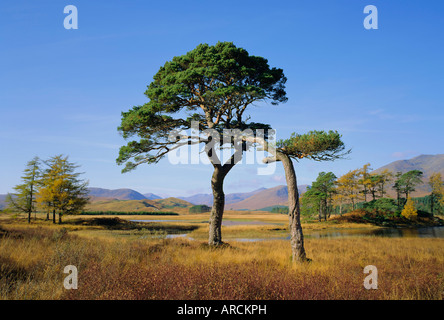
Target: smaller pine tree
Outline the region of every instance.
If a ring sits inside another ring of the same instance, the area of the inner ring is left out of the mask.
[[[416,218],[417,216],[417,210],[412,199],[409,196],[407,200],[407,201],[401,213],[402,216],[408,219]]]

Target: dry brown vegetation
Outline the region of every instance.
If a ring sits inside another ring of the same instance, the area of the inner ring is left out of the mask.
[[[306,239],[306,251],[313,262],[299,265],[291,263],[289,241],[265,241],[252,243],[232,242],[223,248],[211,249],[202,241],[192,241],[184,239],[158,239],[147,237],[124,237],[108,236],[114,232],[128,232],[137,230],[124,230],[104,228],[109,232],[101,237],[94,237],[95,232],[100,233],[100,224],[92,220],[85,224],[48,225],[44,223],[28,225],[15,222],[1,223],[0,238],[0,295],[2,299],[264,299],[444,299],[444,239],[408,238],[364,238]],[[67,290],[63,288],[64,267],[71,264],[79,269],[79,289]],[[365,265],[378,266],[378,290],[366,290],[363,285]]]

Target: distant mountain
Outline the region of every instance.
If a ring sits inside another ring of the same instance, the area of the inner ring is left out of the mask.
[[[437,172],[441,172],[444,176],[444,154],[439,154],[437,155],[421,155],[408,160],[400,160],[392,162],[373,171],[375,172],[379,172],[385,169],[387,169],[393,172],[397,172],[399,171],[404,173],[411,170],[419,170],[423,172],[425,177],[429,177],[432,173]]]
[[[114,190],[99,188],[88,188],[89,190],[89,195],[93,197],[102,198],[114,199],[121,200],[142,200],[147,199],[145,196],[138,192],[131,189],[114,189]]]
[[[235,210],[246,209],[255,210],[266,207],[285,203],[288,199],[288,191],[286,186],[283,185],[267,189],[260,192],[239,202],[224,206],[227,210]]]
[[[265,188],[260,188],[258,189],[250,192],[240,193],[231,193],[226,195],[225,199],[225,203],[228,204],[236,203],[244,200],[267,189]]]
[[[226,194],[225,209],[228,210],[257,210],[266,207],[278,205],[286,205],[288,201],[288,196],[287,187],[283,185],[267,189],[268,188],[260,188],[251,192]],[[212,207],[213,197],[211,194],[197,194],[189,197],[180,197],[180,198],[196,205],[201,203]],[[299,192],[301,194],[306,191],[307,185],[298,186]]]
[[[286,205],[288,202],[288,190],[286,185],[282,185],[271,188],[262,190],[247,198],[241,201],[234,203],[226,205],[225,208],[229,210],[239,210],[243,209],[256,210],[267,207],[278,205]],[[307,185],[301,185],[297,187],[300,194],[304,193],[306,191]]]
[[[145,193],[147,194],[143,194],[143,195],[146,199],[151,200],[162,199],[162,197],[158,195],[151,193]]]
[[[393,173],[400,172],[404,173],[413,170],[419,170],[423,172],[423,179],[422,177],[423,184],[418,186],[415,192],[411,193],[413,197],[418,197],[427,195],[430,191],[427,181],[432,173],[440,172],[444,178],[444,154],[438,154],[436,155],[422,155],[406,160],[400,160],[392,162],[373,171],[373,173],[377,173],[387,169]],[[394,191],[389,189],[389,195],[394,197]]]
[[[211,206],[213,202],[213,196],[210,194],[196,194],[191,196],[185,197],[178,197],[178,198],[189,202],[195,205],[206,205]]]
[[[197,194],[192,196],[186,197],[179,197],[179,199],[182,199],[196,205],[205,205],[212,206],[213,202],[213,195],[211,194]],[[225,195],[225,203],[228,204],[235,203],[243,200],[255,194],[264,190],[266,190],[266,188],[260,188],[258,189],[250,192],[240,193],[229,193]]]

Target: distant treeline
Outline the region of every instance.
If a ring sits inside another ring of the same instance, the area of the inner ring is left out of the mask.
[[[203,213],[210,212],[212,208],[206,205],[195,205],[189,208],[189,213]]]
[[[157,211],[151,212],[147,212],[143,211],[139,212],[131,212],[111,211],[83,211],[79,214],[82,215],[179,215],[178,213],[172,212]]]
[[[358,209],[384,209],[388,211],[392,211],[400,214],[401,210],[397,207],[395,199],[387,199],[383,200],[366,202],[360,202],[356,203],[355,208]],[[431,207],[432,198],[429,194],[428,196],[413,198],[412,199],[417,209],[424,214],[431,214],[430,205]],[[288,206],[277,205],[264,208],[260,209],[268,212],[275,213],[288,214]],[[340,206],[332,206],[331,210],[331,214],[340,215],[342,210],[342,213],[353,211],[352,204],[344,204],[341,211]],[[401,198],[401,206],[404,206],[406,200]],[[302,214],[311,214],[303,211]]]
[[[358,202],[356,205],[356,209],[364,209],[368,208],[373,209],[373,207],[376,209],[389,209],[389,211],[398,212],[396,213],[400,214],[402,206],[403,208],[407,200],[403,198],[399,199],[400,203],[400,206],[397,206],[397,200],[388,198],[382,198],[375,201],[375,200],[368,202]],[[422,212],[426,214],[432,214],[430,205],[432,201],[432,197],[429,195],[425,196],[412,198],[413,203],[414,203],[417,210]],[[342,209],[343,213],[352,211],[353,209],[351,204],[345,204]],[[332,214],[341,214],[339,206],[333,206],[332,210]],[[376,203],[376,206],[372,205]]]
[[[270,211],[273,213],[275,213],[288,214],[288,210],[289,212],[288,206],[275,206],[277,207],[273,207]]]

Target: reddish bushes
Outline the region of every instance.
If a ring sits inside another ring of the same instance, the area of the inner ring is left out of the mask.
[[[167,265],[155,264],[140,268],[133,268],[120,270],[114,266],[105,267],[96,263],[89,265],[87,270],[79,271],[79,289],[66,292],[65,299],[163,299],[172,300],[193,299],[241,300],[318,299],[361,299],[376,298],[378,294],[369,292],[363,288],[362,282],[363,276],[357,274],[356,281],[349,282],[347,278],[341,279],[342,274],[329,276],[324,274],[309,273],[299,274],[292,270],[284,270],[280,267],[268,268],[255,261],[244,265],[227,265],[203,264],[191,267],[182,266],[175,264]]]

